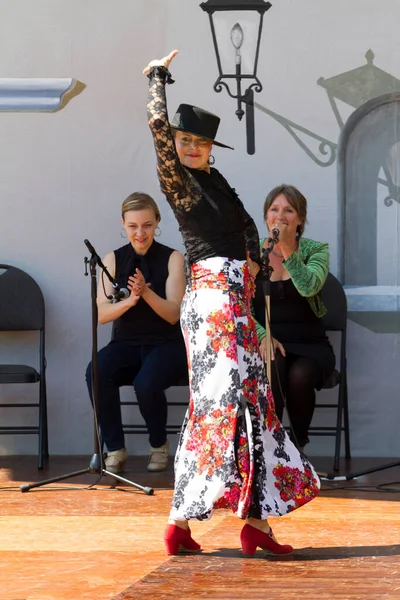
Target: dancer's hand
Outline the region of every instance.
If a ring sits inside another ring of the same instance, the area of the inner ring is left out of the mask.
[[[161,59],[155,59],[150,62],[149,63],[143,70],[143,74],[146,75],[150,72],[151,68],[155,66],[162,66],[168,69],[170,64],[174,57],[178,54],[178,50],[172,50],[168,55]]]
[[[250,273],[254,279],[256,277],[260,269],[260,265],[251,259],[249,251],[246,252],[247,258],[247,260],[249,268]]]

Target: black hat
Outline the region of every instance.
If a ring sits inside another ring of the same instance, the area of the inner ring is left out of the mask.
[[[220,147],[234,149],[231,147],[214,140],[220,121],[219,117],[198,107],[187,104],[181,104],[169,125],[174,129],[186,132],[206,139],[210,141],[214,144]]]

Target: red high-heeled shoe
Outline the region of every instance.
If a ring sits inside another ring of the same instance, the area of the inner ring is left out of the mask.
[[[192,539],[190,528],[185,529],[169,523],[166,528],[164,534],[164,540],[168,555],[175,555],[179,553],[179,551],[188,552],[198,552],[202,549],[200,545]]]
[[[290,545],[282,545],[275,541],[272,536],[272,529],[267,533],[264,532],[248,524],[246,524],[242,529],[240,538],[241,540],[242,552],[247,555],[252,556],[255,554],[257,547],[259,547],[271,554],[276,555],[283,555],[293,553],[293,547]]]

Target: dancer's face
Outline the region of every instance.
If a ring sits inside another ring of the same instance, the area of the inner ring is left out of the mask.
[[[213,143],[204,138],[180,131],[176,131],[175,136],[175,144],[178,156],[182,165],[194,169],[204,170],[210,173],[209,157]]]

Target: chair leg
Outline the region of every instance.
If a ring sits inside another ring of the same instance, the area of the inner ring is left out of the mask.
[[[337,418],[336,429],[335,442],[334,471],[339,471],[340,463],[341,438],[342,432],[343,411],[345,390],[345,376],[343,372],[341,372],[339,387],[338,401]]]
[[[47,394],[46,379],[44,379],[44,456],[47,460],[49,457],[48,432],[48,423],[47,402]]]
[[[348,410],[348,401],[347,378],[347,374],[345,370],[344,379],[344,423],[345,445],[345,455],[346,459],[351,459],[350,440],[349,417]]]
[[[38,469],[42,471],[44,464],[44,457],[48,458],[48,434],[47,419],[46,384],[44,376],[40,378],[39,389],[39,436],[38,459]]]
[[[40,471],[43,467],[43,429],[44,417],[43,394],[43,383],[41,377],[39,385],[39,428],[38,439],[39,437],[38,444],[38,468]]]

